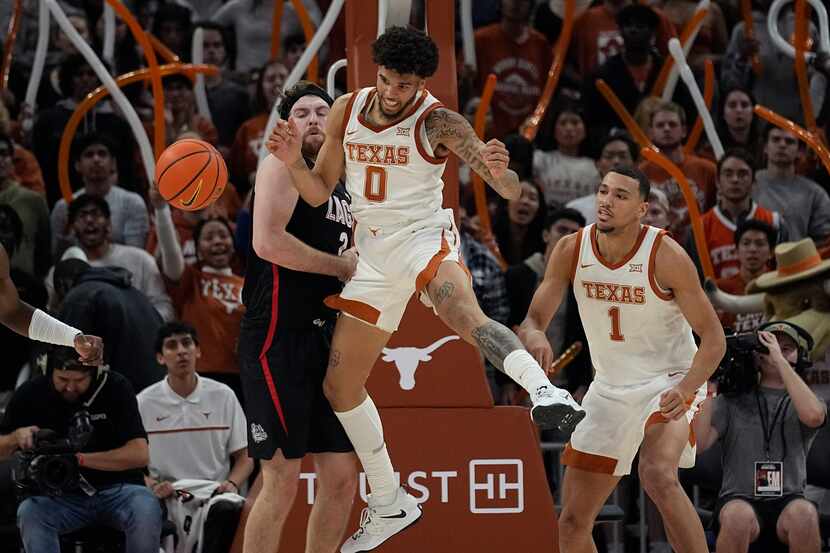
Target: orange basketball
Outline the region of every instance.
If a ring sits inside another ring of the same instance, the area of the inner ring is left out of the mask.
[[[194,211],[206,208],[222,195],[228,179],[228,171],[223,157],[212,145],[204,141],[195,139],[180,139],[166,148],[156,162],[155,177],[159,192],[173,207],[188,211]]]

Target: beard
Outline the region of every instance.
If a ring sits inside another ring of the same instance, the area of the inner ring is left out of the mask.
[[[325,135],[320,135],[320,140],[315,136],[305,136],[301,148],[301,152],[303,156],[315,159],[319,152],[325,139]]]

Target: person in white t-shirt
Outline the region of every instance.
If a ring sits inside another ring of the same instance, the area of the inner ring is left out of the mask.
[[[186,479],[196,479],[216,482],[214,495],[227,493],[232,501],[214,503],[205,518],[201,551],[228,551],[235,534],[241,509],[238,499],[253,469],[253,461],[247,456],[247,436],[245,415],[233,391],[226,385],[198,375],[194,369],[201,354],[195,329],[187,323],[173,321],[159,328],[156,343],[157,361],[167,367],[167,377],[138,394],[139,411],[148,434],[150,449],[149,477],[144,480],[160,500],[176,496],[175,482]],[[197,528],[178,528],[180,540],[183,534],[199,533]]]

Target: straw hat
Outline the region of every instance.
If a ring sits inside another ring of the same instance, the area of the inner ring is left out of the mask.
[[[811,238],[806,238],[796,242],[790,242],[779,244],[775,249],[775,254],[777,265],[777,270],[768,272],[761,275],[747,286],[747,294],[766,290],[811,278],[824,272],[830,271],[830,259],[822,260],[816,248],[815,244]]]

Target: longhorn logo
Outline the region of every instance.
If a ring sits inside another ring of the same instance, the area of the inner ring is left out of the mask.
[[[404,390],[412,390],[415,386],[415,374],[420,362],[429,362],[432,358],[430,354],[446,343],[451,341],[461,339],[456,335],[451,335],[440,339],[425,348],[409,347],[387,348],[383,348],[382,352],[383,354],[382,360],[390,363],[394,363],[398,370],[400,375],[399,385]]]

